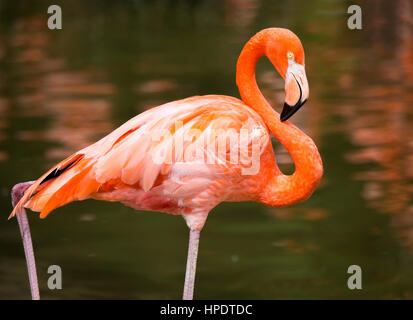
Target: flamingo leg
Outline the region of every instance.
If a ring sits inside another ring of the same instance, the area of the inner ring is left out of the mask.
[[[30,286],[32,298],[32,300],[40,300],[38,284],[34,254],[31,237],[29,224],[25,209],[21,208],[16,214],[23,243],[27,266]],[[29,182],[19,183],[13,187],[12,192],[12,203],[13,207],[17,204],[23,195],[26,190],[35,182],[31,181]]]
[[[190,230],[189,244],[188,251],[186,271],[184,289],[183,296],[183,300],[193,300],[193,295],[195,279],[197,259],[199,243],[200,234],[200,230]]]

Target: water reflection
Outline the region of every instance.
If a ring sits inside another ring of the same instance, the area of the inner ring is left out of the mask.
[[[413,298],[413,206],[411,197],[413,172],[412,114],[413,94],[413,47],[412,4],[409,0],[363,2],[363,32],[348,31],[343,20],[347,2],[323,0],[316,3],[306,1],[272,2],[253,0],[230,1],[128,2],[121,4],[106,0],[103,7],[95,2],[74,1],[65,17],[63,30],[56,32],[45,29],[44,7],[39,4],[23,10],[19,1],[7,2],[0,9],[0,156],[0,209],[6,216],[10,209],[8,189],[16,182],[35,178],[56,161],[95,141],[134,115],[156,105],[193,95],[214,93],[239,96],[234,82],[236,59],[247,38],[260,29],[274,25],[291,28],[300,35],[305,47],[311,100],[291,120],[315,140],[323,157],[325,172],[320,188],[307,202],[290,208],[266,208],[252,203],[224,204],[214,210],[203,233],[197,282],[199,298]],[[41,293],[44,298],[180,298],[185,261],[187,230],[180,218],[165,215],[136,213],[120,205],[86,201],[62,208],[44,222],[31,216],[37,252]],[[19,236],[14,222],[0,221],[0,298],[29,298]],[[268,63],[260,61],[257,76],[260,87],[271,104],[280,111],[283,101],[284,83]],[[349,264],[360,264],[368,275],[364,290],[356,296],[346,288],[345,273]],[[43,271],[52,263],[62,264],[65,274],[65,290],[51,293],[46,287],[47,276]],[[292,157],[274,140],[278,163],[285,172],[293,172]]]
[[[223,6],[225,14],[225,24],[231,26],[242,27],[251,25],[255,21],[257,14],[257,12],[260,8],[260,2],[255,0],[225,0]]]
[[[372,208],[384,213],[392,214],[392,222],[396,235],[409,249],[413,251],[413,226],[411,219],[412,206],[411,199],[411,184],[409,170],[412,158],[411,136],[413,132],[411,128],[412,113],[410,105],[413,98],[412,83],[413,74],[412,65],[413,46],[412,10],[410,1],[397,1],[389,8],[381,6],[372,11],[375,15],[369,18],[382,22],[380,26],[386,26],[384,31],[377,23],[373,24],[373,34],[367,40],[373,47],[367,54],[382,57],[383,61],[367,61],[366,71],[370,73],[373,67],[376,74],[381,75],[379,81],[373,81],[367,86],[360,85],[341,89],[356,91],[359,103],[342,106],[347,110],[341,114],[347,119],[344,130],[349,133],[353,144],[359,147],[356,151],[348,152],[345,157],[352,163],[368,165],[365,169],[354,174],[354,179],[360,180],[364,182],[362,194]],[[391,10],[399,23],[388,26],[382,10]],[[390,37],[394,39],[394,45],[388,49],[388,41]]]
[[[49,149],[45,154],[46,159],[54,162],[86,146],[113,129],[110,119],[110,96],[115,93],[115,87],[111,84],[104,81],[104,74],[97,69],[69,70],[65,59],[53,57],[48,51],[52,45],[52,40],[50,34],[44,26],[44,18],[38,16],[17,22],[10,37],[10,41],[14,54],[9,60],[16,75],[13,85],[13,90],[19,94],[14,98],[19,110],[19,116],[23,118],[43,117],[50,120],[48,124],[40,129],[22,130],[18,132],[18,139],[22,141],[43,141],[58,142],[57,146]]]

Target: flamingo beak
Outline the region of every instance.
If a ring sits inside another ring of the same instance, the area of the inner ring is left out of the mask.
[[[304,66],[293,61],[289,61],[289,65],[286,73],[285,82],[285,92],[286,94],[284,106],[282,112],[280,116],[280,120],[285,121],[288,119],[299,110],[301,106],[303,106],[307,100],[309,95],[309,88],[304,67]]]

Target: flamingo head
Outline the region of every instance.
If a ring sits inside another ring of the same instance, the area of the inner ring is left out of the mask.
[[[293,32],[287,29],[274,28],[273,36],[268,38],[266,46],[266,55],[279,73],[285,80],[285,97],[284,106],[280,117],[281,121],[285,121],[291,117],[307,101],[309,94],[309,88],[305,70],[304,54],[304,50],[300,40]]]

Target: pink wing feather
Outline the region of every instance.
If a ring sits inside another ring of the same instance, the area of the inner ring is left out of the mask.
[[[201,163],[197,166],[184,169],[195,175],[197,171],[192,168],[206,166],[214,172],[240,169],[243,165],[241,161],[237,164],[229,162],[230,146],[226,142],[224,151],[219,153],[215,147],[218,143],[219,136],[215,132],[230,132],[229,139],[235,135],[239,141],[240,130],[244,128],[249,131],[246,153],[251,153],[252,140],[258,138],[261,154],[270,141],[268,130],[259,115],[239,100],[231,97],[210,95],[210,96],[193,97],[166,104],[149,110],[133,118],[108,135],[92,145],[78,152],[50,170],[32,185],[13,211],[11,216],[23,205],[35,211],[41,211],[42,218],[54,209],[75,200],[82,200],[97,194],[109,184],[124,184],[148,192],[159,178],[168,177],[177,164],[190,162],[185,157],[186,153],[191,152],[210,157],[214,164]],[[182,146],[176,142],[178,134],[192,139],[183,140]],[[57,176],[45,181],[50,173],[60,172]],[[206,178],[193,176],[194,181]],[[66,169],[62,166],[66,163],[70,164]],[[205,144],[215,146],[208,149]]]

